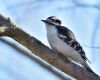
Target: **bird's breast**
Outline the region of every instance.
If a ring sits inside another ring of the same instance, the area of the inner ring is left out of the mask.
[[[71,59],[72,60],[77,61],[75,62],[80,62],[81,61],[82,63],[83,60],[77,51],[76,51],[70,46],[61,39],[59,38],[56,30],[48,32],[47,33],[47,38],[50,45],[52,49],[54,49],[59,52],[63,54],[65,56]]]
[[[70,55],[71,52],[69,51],[71,51],[69,46],[62,40],[58,37],[58,34],[56,30],[54,30],[48,33],[47,34],[47,38],[49,43],[52,49],[53,48],[55,49],[59,52],[64,54],[62,55],[66,55],[64,56],[69,55]]]

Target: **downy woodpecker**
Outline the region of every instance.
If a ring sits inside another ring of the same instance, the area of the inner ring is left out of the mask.
[[[82,65],[80,66],[82,66],[86,69],[92,72],[93,72],[89,66],[86,62],[87,61],[89,61],[86,56],[84,51],[82,47],[78,42],[75,37],[72,31],[68,29],[68,28],[61,25],[61,21],[56,17],[54,16],[50,16],[52,17],[49,17],[45,20],[40,20],[44,22],[46,26],[47,36],[48,41],[50,45],[53,50],[58,52],[62,54],[72,61],[76,62],[77,63]]]

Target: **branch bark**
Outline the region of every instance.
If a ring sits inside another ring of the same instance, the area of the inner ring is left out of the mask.
[[[17,45],[10,42],[6,39],[2,38],[0,38],[0,42],[2,42],[6,44],[17,51],[18,53],[26,56],[33,61],[34,61],[40,65],[42,67],[46,69],[51,72],[51,73],[55,75],[61,79],[66,80],[72,80],[72,78],[68,76],[65,76],[61,73],[56,70],[50,65],[46,63],[40,59],[36,57],[37,56],[30,54],[32,53],[28,51],[24,49],[23,49]]]
[[[21,29],[19,28],[11,22],[9,18],[8,19],[4,18],[1,14],[0,16],[0,36],[7,36],[12,38],[27,48],[33,53],[38,56],[40,57],[47,62],[51,64],[63,72],[79,80],[100,80],[100,75],[99,77],[96,73],[92,73],[81,67],[72,62],[69,61],[66,57],[59,53],[54,53],[50,48],[46,46],[41,42],[27,33]]]

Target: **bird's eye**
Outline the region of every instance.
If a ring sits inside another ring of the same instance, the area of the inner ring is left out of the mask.
[[[57,22],[55,23],[61,24],[61,21],[57,19],[53,22]]]
[[[56,20],[52,19],[51,18],[52,22],[56,22],[54,21]]]

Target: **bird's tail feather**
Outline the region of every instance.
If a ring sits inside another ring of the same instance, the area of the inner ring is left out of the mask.
[[[91,69],[87,63],[85,63],[84,67],[90,72],[94,73],[92,69]]]
[[[86,59],[91,65],[91,61],[90,63],[89,59],[86,58]]]

